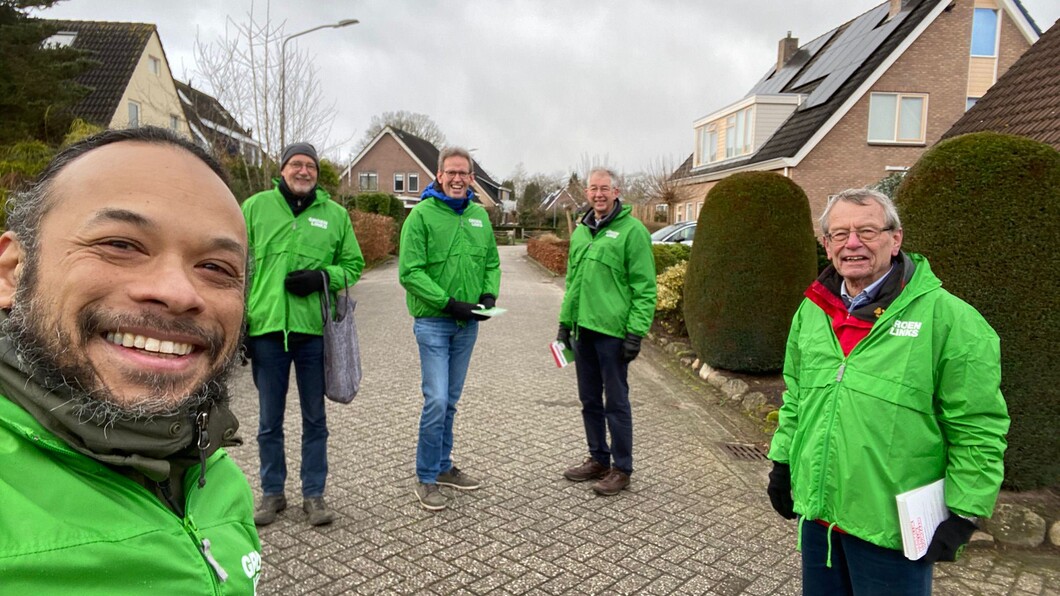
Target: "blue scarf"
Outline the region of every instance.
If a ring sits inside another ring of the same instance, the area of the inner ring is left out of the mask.
[[[439,186],[437,180],[425,189],[421,195],[421,200],[433,197],[443,202],[451,208],[457,215],[462,215],[469,205],[473,195],[470,189],[467,190],[464,198],[457,199],[446,196]]]

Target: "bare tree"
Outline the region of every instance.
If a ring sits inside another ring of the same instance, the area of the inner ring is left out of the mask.
[[[355,154],[359,153],[388,125],[428,141],[439,147],[443,146],[446,142],[446,137],[437,124],[427,115],[403,110],[381,113],[373,117],[369,126],[362,137],[355,150]]]
[[[226,20],[224,36],[207,44],[197,37],[195,42],[196,72],[217,99],[243,125],[250,128],[265,153],[277,159],[280,153],[281,59],[285,21],[275,24],[271,17],[270,5],[267,1],[262,15],[256,2],[252,2],[244,20],[238,23],[230,17]],[[286,124],[285,132],[288,140],[305,140],[314,142],[322,154],[336,146],[322,146],[328,142],[336,115],[336,101],[326,102],[318,76],[318,70],[308,53],[297,49],[291,43],[287,49],[284,73],[286,94],[284,109]]]

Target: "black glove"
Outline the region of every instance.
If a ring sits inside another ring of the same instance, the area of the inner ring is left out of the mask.
[[[774,462],[773,468],[769,475],[769,482],[767,490],[772,506],[779,515],[789,520],[797,517],[793,509],[793,501],[791,489],[791,483],[790,468],[788,464]]]
[[[563,344],[566,349],[572,350],[571,337],[571,329],[563,324],[560,324],[556,340]]]
[[[951,562],[956,561],[962,552],[964,547],[970,540],[977,527],[973,522],[951,513],[951,515],[938,526],[926,553],[922,561],[929,562],[946,561]]]
[[[466,302],[457,301],[451,297],[446,305],[441,311],[454,319],[462,321],[467,321],[478,317],[470,311],[478,308],[478,305]]]
[[[638,356],[641,349],[641,337],[631,333],[627,333],[626,337],[621,346],[621,357],[624,362],[630,362]]]
[[[496,301],[495,297],[490,294],[484,294],[479,297],[479,304],[474,306],[478,309],[489,309],[495,307]],[[473,319],[480,321],[484,321],[490,319],[490,316],[473,313]]]
[[[298,270],[288,273],[284,281],[285,289],[289,292],[298,296],[304,297],[316,292],[321,291],[325,289],[325,283],[326,273],[319,270]]]

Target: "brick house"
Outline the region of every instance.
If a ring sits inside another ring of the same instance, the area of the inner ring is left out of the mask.
[[[820,215],[829,196],[845,188],[871,186],[890,174],[907,170],[1038,38],[1040,32],[1017,0],[890,0],[802,45],[789,35],[779,42],[777,62],[744,97],[693,122],[695,150],[670,178],[679,184],[672,222],[697,218],[709,190],[721,179],[741,171],[773,171],[791,178],[807,193],[814,219]]]
[[[155,24],[140,23],[56,20],[51,22],[57,26],[57,32],[42,43],[42,47],[67,46],[88,52],[86,57],[99,63],[74,79],[91,90],[73,109],[74,114],[90,123],[106,128],[132,128],[144,125],[152,125],[170,129],[189,137],[191,133]]]
[[[434,181],[440,150],[431,142],[387,125],[351,162],[340,174],[340,192],[354,194],[362,192],[382,192],[394,195],[403,201],[407,209],[411,209],[420,199],[421,192]],[[472,189],[478,202],[488,209],[492,209],[503,201],[511,199],[511,190],[501,187],[474,159],[475,180]]]
[[[990,131],[1023,136],[1048,144],[1060,151],[1060,20],[1057,20],[1040,38],[997,82],[991,89],[953,125],[943,138],[980,131]]]

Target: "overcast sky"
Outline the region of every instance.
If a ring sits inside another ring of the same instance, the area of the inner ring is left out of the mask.
[[[325,96],[336,101],[336,119],[330,140],[312,139],[320,147],[332,146],[329,156],[343,163],[376,114],[400,110],[428,114],[452,143],[473,148],[477,160],[497,179],[508,178],[520,164],[529,173],[571,172],[590,161],[602,161],[627,173],[642,170],[664,158],[676,166],[693,150],[693,121],[741,98],[775,62],[778,42],[789,31],[803,44],[879,4],[883,0],[505,0],[316,0],[271,0],[271,19],[288,34],[353,17],[362,23],[347,28],[319,30],[288,43],[288,53],[296,46],[317,59]],[[38,15],[48,18],[143,22],[156,24],[174,77],[195,82],[194,40],[213,41],[223,36],[225,20],[246,21],[252,0],[67,0]],[[1023,0],[1024,5],[1043,31],[1060,17],[1060,0]],[[263,13],[268,1],[256,0],[256,12]]]

